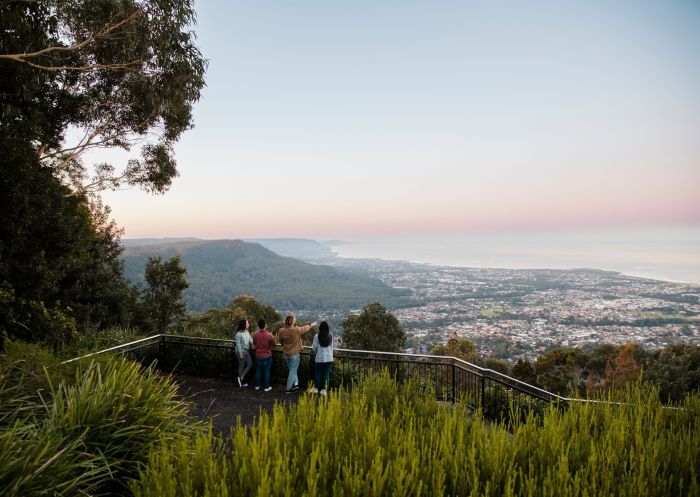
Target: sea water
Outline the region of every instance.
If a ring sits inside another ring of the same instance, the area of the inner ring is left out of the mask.
[[[674,282],[700,284],[700,225],[691,225],[630,229],[622,229],[503,233],[467,235],[392,236],[350,239],[332,244],[332,249],[338,256],[348,258],[376,258],[390,260],[400,260],[446,266],[522,269],[567,269],[586,268],[616,271],[627,275]]]

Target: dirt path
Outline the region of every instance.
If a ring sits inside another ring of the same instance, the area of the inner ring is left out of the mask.
[[[252,386],[245,388],[240,388],[233,381],[216,378],[206,378],[191,376],[177,375],[172,378],[178,384],[181,395],[187,400],[194,404],[193,414],[203,420],[208,422],[211,418],[215,434],[225,432],[236,425],[239,415],[243,425],[251,425],[258,416],[262,408],[271,413],[273,406],[277,403],[283,403],[288,404],[296,402],[301,393],[286,394],[282,385],[273,385],[273,390],[269,392],[256,391]]]

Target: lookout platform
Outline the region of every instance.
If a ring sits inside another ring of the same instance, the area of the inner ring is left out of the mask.
[[[173,375],[173,381],[177,384],[181,396],[193,404],[193,415],[206,422],[211,422],[215,434],[228,432],[230,428],[235,427],[239,416],[243,425],[251,425],[260,414],[261,409],[271,413],[274,405],[278,403],[287,405],[296,403],[300,395],[304,395],[303,389],[287,395],[284,390],[284,386],[272,384],[273,389],[269,392],[256,391],[251,383],[249,387],[241,388],[234,381],[220,378],[208,378],[185,375]]]

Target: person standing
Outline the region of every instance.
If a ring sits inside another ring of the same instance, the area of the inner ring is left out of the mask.
[[[252,337],[250,336],[249,329],[249,322],[245,319],[241,319],[238,324],[235,334],[235,349],[238,359],[238,373],[237,380],[240,388],[249,386],[244,379],[246,375],[252,367],[252,359],[250,353],[250,347],[253,343]]]
[[[272,388],[270,385],[270,373],[272,362],[272,351],[276,344],[273,336],[268,330],[265,321],[261,319],[258,322],[259,331],[254,334],[253,339],[257,363],[256,372],[256,384],[255,389],[258,390],[262,387],[264,392],[269,392]],[[261,385],[261,375],[263,382]]]
[[[319,326],[319,332],[314,338],[312,346],[315,356],[315,364],[314,385],[312,393],[320,393],[325,396],[329,387],[329,379],[332,363],[333,365],[333,338],[330,332],[328,322],[322,321]]]
[[[302,348],[301,335],[309,331],[316,326],[315,322],[309,325],[299,327],[295,326],[296,322],[296,318],[292,315],[288,315],[285,319],[285,325],[278,331],[278,339],[283,348],[285,362],[289,370],[286,386],[286,393],[291,393],[298,390],[298,381],[297,372],[300,362],[300,353]]]

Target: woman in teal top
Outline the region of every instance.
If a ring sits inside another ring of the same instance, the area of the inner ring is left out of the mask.
[[[235,350],[238,360],[238,373],[237,380],[240,388],[249,386],[244,379],[246,374],[249,372],[252,367],[252,359],[250,353],[250,348],[253,343],[252,337],[249,332],[249,322],[245,319],[241,319],[238,324],[235,334]]]

